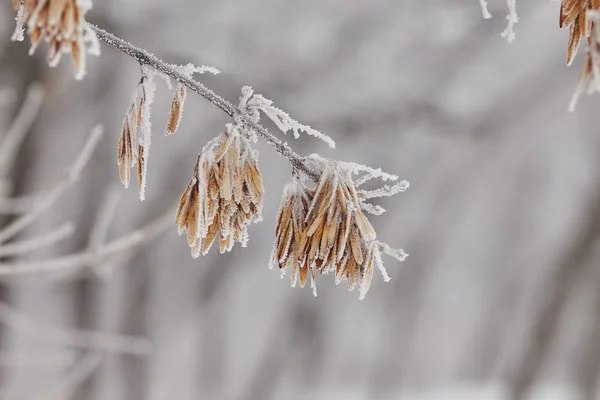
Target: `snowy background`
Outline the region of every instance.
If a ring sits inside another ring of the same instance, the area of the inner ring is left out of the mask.
[[[509,45],[500,35],[505,26],[506,4],[500,0],[490,0],[491,20],[483,20],[477,0],[320,0],[316,1],[236,0],[207,1],[97,0],[87,19],[171,62],[207,64],[221,69],[222,75],[201,77],[207,85],[235,103],[242,85],[250,85],[298,119],[330,135],[339,145],[334,153],[318,140],[286,138],[300,154],[312,153],[379,166],[412,182],[408,192],[380,202],[389,213],[371,219],[381,239],[410,253],[404,264],[385,259],[392,281],[386,284],[377,275],[364,302],[329,277],[319,277],[319,297],[313,298],[310,289],[293,289],[267,268],[280,193],[291,172],[288,163],[262,142],[259,147],[266,194],[263,223],[251,227],[249,248],[192,259],[184,239],[177,236],[175,226],[129,261],[115,264],[106,279],[88,272],[72,275],[42,274],[4,281],[0,287],[0,300],[46,328],[83,329],[147,337],[153,344],[152,356],[123,355],[102,351],[89,379],[73,385],[72,370],[92,351],[53,343],[44,327],[25,333],[0,316],[0,399],[346,399],[523,399],[528,391],[537,399],[593,399],[600,373],[600,260],[596,246],[600,237],[600,138],[598,134],[598,97],[583,97],[575,114],[566,110],[580,72],[581,56],[570,69],[564,63],[567,33],[558,29],[558,3],[542,0],[520,1],[517,40]],[[41,81],[47,90],[46,101],[14,167],[15,194],[27,194],[50,188],[71,164],[92,126],[101,122],[108,130],[79,184],[24,236],[44,232],[69,219],[77,224],[75,238],[27,259],[42,259],[84,248],[98,210],[112,189],[122,195],[108,237],[117,237],[149,222],[175,203],[189,180],[197,152],[229,122],[224,114],[198,96],[189,94],[180,131],[168,139],[162,135],[172,95],[160,81],[153,111],[154,133],[146,201],[140,204],[136,191],[118,186],[116,143],[122,119],[139,76],[139,66],[117,50],[103,46],[101,58],[88,58],[88,74],[82,82],[75,82],[68,61],[50,70],[41,52],[28,58],[26,45],[9,42],[13,26],[11,2],[0,3],[0,87],[11,88],[18,98],[14,105],[0,109],[0,133],[7,125],[30,84]]]

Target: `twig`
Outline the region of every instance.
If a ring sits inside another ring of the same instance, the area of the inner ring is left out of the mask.
[[[246,115],[240,112],[238,108],[211,90],[201,83],[183,74],[172,65],[161,60],[157,57],[143,49],[139,48],[124,40],[92,24],[88,24],[87,27],[95,32],[99,40],[122,51],[143,65],[147,65],[181,83],[213,104],[234,119],[238,119],[246,125],[250,130],[254,131],[258,134],[269,144],[274,147],[279,154],[287,158],[294,168],[305,173],[315,181],[319,180],[319,175],[305,163],[303,158],[297,154],[285,143],[270,133],[262,125],[255,123]]]
[[[18,114],[2,141],[0,148],[0,177],[5,178],[9,169],[13,164],[20,147],[26,135],[29,131],[35,120],[38,114],[44,99],[45,93],[43,87],[39,84],[34,84],[29,87],[26,98]]]
[[[16,276],[68,270],[73,270],[99,264],[112,256],[134,249],[151,241],[172,225],[176,207],[172,207],[165,214],[141,229],[132,232],[118,239],[111,242],[96,250],[86,250],[81,252],[58,257],[53,259],[38,261],[15,263],[0,263],[0,276]]]
[[[40,324],[35,321],[29,316],[0,301],[0,321],[12,329],[22,334],[30,336],[36,339],[52,342],[65,346],[99,350],[133,355],[143,357],[151,356],[152,348],[150,341],[146,338],[99,332],[87,330],[65,329],[58,329],[53,327]]]
[[[95,148],[103,133],[103,128],[97,125],[92,131],[83,149],[73,166],[63,180],[59,182],[53,190],[49,193],[45,199],[35,206],[31,212],[20,217],[4,228],[0,232],[0,244],[9,240],[21,232],[37,219],[40,215],[52,207],[55,203],[79,178],[81,171],[89,160]]]
[[[31,239],[21,241],[0,246],[0,257],[13,256],[23,254],[37,250],[41,248],[50,246],[71,236],[75,230],[75,225],[71,222],[67,222],[55,229],[45,235]]]

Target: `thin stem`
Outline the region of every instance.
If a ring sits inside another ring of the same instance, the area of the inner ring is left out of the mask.
[[[255,123],[232,104],[201,83],[186,75],[181,73],[176,67],[161,60],[157,57],[143,49],[139,48],[124,40],[92,24],[88,24],[89,29],[93,30],[96,34],[99,40],[109,45],[118,49],[133,58],[141,64],[150,66],[164,74],[181,83],[216,106],[231,117],[242,122],[248,128],[254,131],[259,135],[269,144],[274,147],[279,154],[287,158],[291,164],[293,168],[303,172],[315,181],[318,181],[319,175],[305,164],[303,157],[294,152],[289,146],[270,133],[262,125]]]

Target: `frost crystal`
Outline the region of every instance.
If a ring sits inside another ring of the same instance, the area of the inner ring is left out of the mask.
[[[492,18],[492,16],[488,9],[487,2],[486,0],[479,0],[482,10],[483,18],[487,19]]]
[[[507,38],[508,42],[512,42],[515,38],[514,25],[519,22],[519,20],[516,9],[516,0],[505,0],[508,8],[508,14],[506,18],[508,21],[506,29],[501,33],[501,36]],[[488,9],[487,0],[479,0],[482,11],[483,18],[487,19],[492,18],[492,16]]]
[[[328,136],[316,130],[293,119],[284,111],[274,106],[272,101],[259,94],[254,94],[252,88],[248,86],[244,86],[242,90],[242,96],[240,100],[239,108],[250,116],[254,122],[258,122],[260,118],[259,111],[263,112],[266,116],[274,122],[278,129],[285,133],[292,131],[295,138],[299,138],[300,132],[304,132],[310,135],[325,141],[331,148],[335,148],[335,142]]]

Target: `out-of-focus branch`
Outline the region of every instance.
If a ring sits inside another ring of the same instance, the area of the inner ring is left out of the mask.
[[[20,276],[25,275],[68,270],[75,270],[86,267],[99,264],[113,256],[119,255],[124,252],[133,250],[153,240],[173,224],[173,216],[177,207],[173,206],[166,213],[144,227],[121,237],[95,250],[87,250],[80,252],[45,260],[39,261],[7,263],[0,263],[0,277],[5,276]]]
[[[55,186],[53,190],[28,213],[21,216],[1,230],[0,231],[0,245],[11,239],[33,223],[43,213],[50,209],[60,198],[79,178],[81,172],[89,160],[95,148],[103,133],[103,128],[97,125],[92,131],[79,156],[72,167],[64,178]]]
[[[29,316],[18,311],[12,307],[5,303],[0,301],[0,322],[1,322],[15,331],[42,341],[46,341],[65,346],[72,347],[90,349],[145,357],[151,355],[152,351],[152,347],[149,340],[141,337],[121,335],[86,330],[64,329],[59,329],[38,323]]]
[[[147,65],[181,83],[216,106],[232,118],[238,119],[246,125],[250,130],[254,131],[259,135],[270,145],[274,147],[279,154],[287,158],[294,168],[305,173],[317,182],[319,175],[306,164],[303,158],[294,152],[289,146],[270,133],[261,125],[253,121],[246,115],[240,112],[236,106],[229,102],[201,83],[184,74],[174,66],[163,61],[154,55],[92,24],[88,24],[88,28],[94,31],[99,39],[105,43],[120,50],[136,60],[142,65]]]
[[[9,169],[13,164],[25,137],[30,130],[39,112],[45,96],[45,92],[43,88],[40,84],[32,84],[29,88],[24,102],[11,126],[1,142],[0,149],[0,179],[5,179]]]
[[[600,188],[596,188],[596,193],[590,196],[581,221],[585,221],[579,234],[574,235],[572,247],[566,250],[562,257],[558,260],[555,268],[548,271],[548,275],[542,281],[537,290],[538,294],[539,304],[537,311],[531,319],[531,327],[523,351],[519,355],[516,366],[509,374],[510,395],[512,400],[522,400],[526,398],[533,383],[539,374],[549,348],[556,335],[561,314],[568,295],[576,279],[584,270],[593,255],[594,249],[600,238]]]
[[[10,256],[20,255],[53,245],[71,236],[75,230],[75,225],[71,222],[67,222],[51,231],[45,235],[38,237],[7,244],[0,246],[0,258]]]

